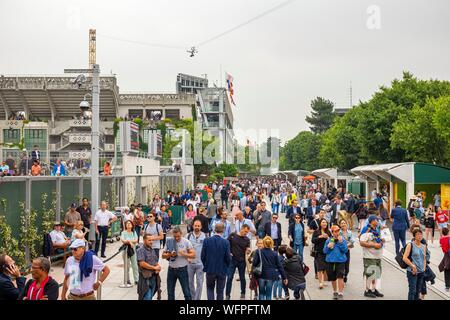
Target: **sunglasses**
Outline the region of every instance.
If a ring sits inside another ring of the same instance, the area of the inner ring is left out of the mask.
[[[300,217],[295,217],[296,220],[300,220]]]
[[[77,252],[78,250],[82,248],[83,247],[78,247],[80,248],[72,248],[73,253],[74,252]]]
[[[154,218],[154,216],[148,216],[148,218]]]

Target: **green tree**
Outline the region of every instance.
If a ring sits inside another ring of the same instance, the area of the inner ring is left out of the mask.
[[[319,168],[318,159],[321,141],[321,136],[308,131],[301,131],[296,137],[286,143],[282,150],[282,155],[284,163],[284,170],[296,170],[300,169],[309,170],[313,170]]]
[[[402,113],[394,124],[391,139],[391,144],[393,148],[399,148],[405,152],[405,160],[436,163],[442,165],[448,165],[450,158],[450,119],[449,115],[450,105],[450,96],[433,99],[428,99],[424,106],[417,104],[408,112]]]
[[[319,134],[324,132],[332,125],[335,115],[333,111],[334,105],[330,100],[327,100],[321,97],[317,97],[317,98],[311,101],[311,110],[312,108],[311,116],[306,116],[306,121],[311,125],[310,128],[313,133]]]

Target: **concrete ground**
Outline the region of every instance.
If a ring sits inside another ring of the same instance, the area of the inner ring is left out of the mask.
[[[407,300],[408,286],[405,271],[398,266],[394,259],[394,240],[386,244],[382,266],[382,278],[380,291],[386,296],[380,300]],[[112,269],[109,277],[103,284],[101,292],[101,300],[137,300],[137,291],[136,286],[129,288],[120,288],[124,277],[122,254],[119,254],[106,264]],[[359,300],[370,299],[363,296],[365,290],[363,277],[362,250],[357,242],[351,253],[350,273],[344,292],[344,300]],[[437,267],[443,254],[435,239],[435,244],[430,246],[431,256],[431,267],[438,277],[434,286],[428,285],[428,291],[427,300],[450,300],[450,294],[444,290],[443,274],[439,272]],[[331,283],[321,290],[318,288],[319,282],[314,278],[313,259],[309,254],[309,247],[306,247],[304,253],[305,262],[311,269],[307,276],[307,299],[318,300],[325,300],[332,299]],[[168,262],[161,259],[162,270],[161,274],[162,284],[162,299],[167,300],[167,289],[166,282]],[[60,284],[63,279],[63,272],[61,263],[52,266],[52,275]],[[236,280],[238,276],[236,272],[232,288],[232,299],[237,301],[240,297],[240,283]],[[284,214],[280,214],[279,221],[282,225],[283,237],[283,243],[288,243],[287,231],[288,223]],[[121,243],[117,241],[107,245],[107,257],[111,257],[120,247]],[[184,300],[180,285],[176,286],[176,300]],[[206,286],[204,282],[202,293],[202,300],[206,300]],[[248,290],[248,276],[247,279],[247,287],[246,300],[250,300],[250,290]],[[252,246],[255,247],[255,241],[252,241]]]

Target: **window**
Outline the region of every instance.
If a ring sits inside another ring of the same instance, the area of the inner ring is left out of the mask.
[[[25,140],[25,146],[27,150],[34,150],[34,146],[37,146],[38,149],[41,153],[42,158],[46,158],[47,152],[47,141],[48,143],[47,134],[47,130],[45,129],[26,129],[24,130]]]
[[[130,118],[133,119],[138,117],[142,119],[143,117],[143,110],[141,109],[130,109],[128,112]]]
[[[146,110],[146,117],[152,120],[158,121],[159,119],[160,121],[163,115],[163,110],[159,109],[160,110]]]
[[[197,82],[195,82],[195,86],[198,87],[199,85],[199,83]]]
[[[174,120],[179,120],[180,118],[180,110],[178,109],[170,109],[166,110],[166,118]]]
[[[20,141],[20,129],[4,129],[3,132],[3,137],[4,143],[19,143]]]
[[[181,82],[184,87],[185,84],[185,80],[183,78]]]

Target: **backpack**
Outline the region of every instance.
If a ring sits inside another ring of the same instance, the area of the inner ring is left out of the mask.
[[[402,248],[396,256],[395,259],[398,264],[402,269],[406,269],[408,266],[403,260],[404,253],[406,248],[406,246]],[[412,252],[412,247],[411,247],[410,253],[408,257],[409,260],[411,260]],[[410,243],[412,245],[412,242],[411,242],[407,244],[407,247]]]
[[[45,233],[43,237],[43,244],[42,255],[45,257],[50,257],[53,250],[53,243],[51,237],[49,233]]]
[[[156,224],[156,231],[159,236],[159,232],[162,231],[163,231],[161,226],[157,223]],[[149,225],[149,223],[147,223],[144,229],[144,233],[146,233],[146,231]],[[159,230],[158,232],[158,228],[159,226]]]

